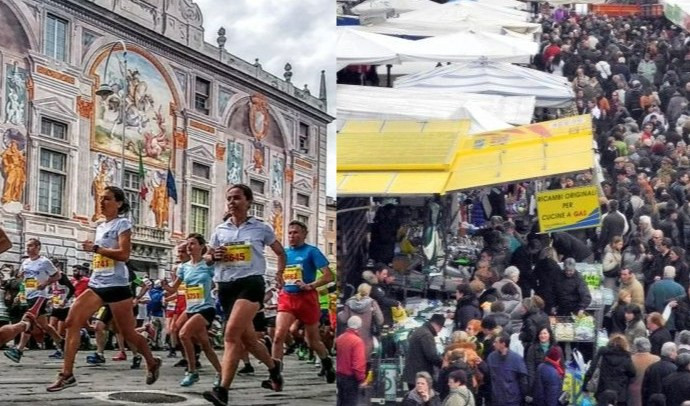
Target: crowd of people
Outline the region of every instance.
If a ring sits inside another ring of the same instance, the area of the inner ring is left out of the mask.
[[[109,332],[116,336],[118,350],[112,361],[126,361],[128,348],[132,353],[132,369],[139,369],[144,361],[147,385],[157,382],[163,361],[153,353],[168,345],[168,358],[176,358],[178,348],[183,356],[174,365],[186,368],[179,385],[187,387],[199,381],[200,355],[202,351],[216,372],[211,390],[202,393],[204,398],[215,405],[228,405],[228,391],[236,375],[254,375],[250,354],[268,369],[268,378],[259,385],[274,391],[283,391],[283,356],[299,351],[302,359],[321,364],[319,375],[328,383],[335,383],[336,373],[332,359],[334,320],[330,315],[334,276],[325,257],[318,248],[306,243],[308,231],[306,223],[290,221],[286,249],[268,225],[248,214],[254,193],[247,185],[237,184],[227,190],[227,211],[208,242],[203,235],[192,233],[177,246],[177,261],[170,273],[171,277],[153,281],[138,274],[130,262],[132,224],[128,216],[129,206],[122,189],[110,185],[100,198],[100,207],[105,219],[98,224],[93,240],[83,241],[81,249],[92,254],[93,262],[74,266],[71,279],[58,262],[41,255],[41,239],[29,238],[26,242],[26,254],[18,269],[11,269],[8,279],[3,282],[4,299],[11,321],[0,328],[0,347],[15,341],[3,354],[17,364],[34,338],[38,347],[54,346],[56,351],[49,357],[62,360],[63,364],[55,382],[45,388],[52,393],[77,385],[75,366],[77,351],[90,348],[90,332],[96,337],[96,352],[85,357],[88,364],[106,364],[104,352],[110,341]],[[278,267],[273,286],[267,287],[265,251],[268,247],[276,254]],[[0,253],[8,251],[13,245],[0,229]],[[218,345],[223,347],[222,358],[215,353]]]
[[[690,269],[687,262],[690,245],[690,51],[686,33],[663,18],[613,17],[591,14],[579,15],[567,6],[559,6],[538,18],[544,30],[539,52],[530,67],[569,78],[576,96],[573,109],[535,111],[536,121],[578,114],[591,114],[601,170],[560,177],[542,187],[556,189],[598,184],[603,218],[600,227],[574,231],[539,234],[535,213],[510,211],[505,207],[516,190],[535,192],[534,182],[493,188],[487,200],[476,200],[471,212],[485,245],[469,279],[460,284],[455,295],[457,309],[452,316],[436,314],[407,337],[402,380],[409,388],[404,405],[549,405],[568,404],[562,388],[567,366],[563,345],[556,342],[550,316],[585,315],[593,300],[589,287],[576,269],[578,263],[601,263],[603,272],[603,287],[613,290],[615,304],[606,307],[604,322],[609,342],[596,350],[581,348],[590,365],[584,376],[581,391],[599,405],[662,405],[677,406],[690,404]],[[357,293],[345,303],[341,321],[348,324],[338,339],[339,405],[345,405],[367,381],[372,341],[381,325],[391,325],[392,312],[401,305],[386,288],[392,268],[385,262],[363,273]],[[451,322],[454,332],[443,353],[438,353],[436,335]],[[393,258],[394,239],[390,245],[369,245],[385,252],[369,252],[369,258]],[[386,224],[395,229],[399,223],[390,219]]]

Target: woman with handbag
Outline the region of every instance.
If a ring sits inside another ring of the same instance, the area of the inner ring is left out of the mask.
[[[593,392],[595,397],[599,397],[605,390],[611,390],[617,392],[617,406],[623,406],[627,405],[629,384],[636,375],[636,371],[631,358],[628,341],[623,335],[615,334],[610,337],[609,342],[606,346],[599,349],[592,360],[583,380],[583,384],[584,392]]]
[[[362,326],[359,331],[360,337],[365,343],[366,357],[368,363],[370,361],[373,345],[373,338],[378,332],[383,323],[383,315],[378,303],[369,296],[371,291],[371,284],[363,283],[358,286],[356,295],[348,299],[343,310],[338,314],[339,321],[346,322],[351,316],[356,315],[360,317],[362,321]]]
[[[618,277],[619,277],[622,264],[622,260],[623,238],[620,236],[614,236],[610,244],[605,247],[602,265],[604,276],[603,286],[616,291]]]

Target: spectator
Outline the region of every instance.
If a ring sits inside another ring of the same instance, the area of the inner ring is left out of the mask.
[[[647,294],[646,305],[649,312],[663,312],[667,303],[673,299],[681,297],[685,294],[684,288],[674,280],[676,273],[675,267],[670,266],[665,266],[663,274],[664,278],[655,282],[651,285]]]
[[[555,292],[557,314],[563,316],[568,316],[574,313],[582,314],[589,305],[591,301],[591,297],[589,290],[584,281],[575,268],[576,263],[573,258],[567,258],[564,263],[564,269],[559,278],[556,285],[558,288]]]
[[[617,235],[612,237],[611,243],[605,247],[602,263],[604,278],[603,286],[612,290],[616,290],[617,281],[621,271],[622,261],[623,238],[621,236]]]
[[[356,315],[360,318],[362,325],[359,331],[359,336],[365,344],[365,348],[367,361],[370,359],[373,348],[373,335],[378,332],[383,323],[383,316],[378,303],[369,296],[372,288],[369,284],[363,283],[358,286],[356,295],[347,300],[343,309],[338,315],[339,320],[342,324],[351,317]]]
[[[617,200],[610,200],[608,203],[608,212],[602,216],[601,231],[599,237],[599,244],[598,248],[600,253],[603,253],[606,246],[612,243],[614,237],[621,237],[626,235],[629,229],[629,226],[627,220],[623,214],[618,211],[619,208],[619,204]]]
[[[480,319],[482,314],[479,308],[479,303],[477,298],[469,285],[465,284],[462,284],[457,286],[456,295],[457,303],[454,318],[455,330],[465,330],[469,321],[473,319]]]
[[[443,366],[439,374],[436,382],[434,388],[439,396],[440,399],[445,399],[449,395],[450,387],[448,381],[449,376],[456,371],[462,371],[466,376],[470,376],[470,368],[466,359],[466,350],[461,348],[457,348],[446,353],[444,357]]]
[[[666,406],[680,406],[690,399],[690,354],[682,354],[677,357],[676,363],[677,365],[677,371],[671,373],[663,379],[663,392],[666,397]]]
[[[670,265],[674,267],[676,271],[675,281],[682,286],[685,291],[690,287],[690,271],[687,264],[685,260],[685,249],[676,246],[671,248],[669,255]],[[690,238],[690,234],[688,237]]]
[[[672,337],[670,331],[665,326],[665,322],[661,314],[657,312],[653,312],[647,316],[647,328],[650,332],[649,339],[651,343],[651,354],[660,355],[663,344],[672,341]]]
[[[676,298],[668,303],[673,307],[672,314],[674,318],[674,326],[677,331],[682,330],[690,330],[690,287],[685,294],[680,298]]]
[[[468,382],[467,376],[463,371],[460,370],[454,371],[448,376],[448,384],[450,388],[450,393],[444,400],[442,406],[475,406],[474,396],[467,386]]]
[[[522,302],[522,292],[517,282],[518,282],[520,275],[520,270],[514,266],[510,266],[505,269],[503,279],[493,284],[492,287],[496,289],[499,293],[499,300],[504,298],[501,292],[501,288],[507,284],[514,285],[518,296],[518,301]]]
[[[562,354],[558,346],[554,346],[549,349],[544,360],[537,368],[533,392],[533,404],[537,405],[554,406],[559,405],[559,398],[562,392],[563,384],[563,380],[565,373],[562,363]]]
[[[394,324],[392,316],[392,307],[400,307],[400,302],[388,296],[384,286],[391,283],[392,281],[389,268],[384,264],[379,263],[375,267],[376,270],[374,274],[370,271],[365,271],[362,275],[364,280],[372,286],[370,297],[377,302],[384,318],[384,325],[392,326]]]
[[[358,399],[359,387],[365,384],[366,367],[365,346],[363,341],[359,336],[359,331],[362,325],[361,319],[357,316],[351,316],[347,322],[347,330],[336,339],[336,346],[338,350],[336,366],[337,371],[337,406],[347,406],[352,405],[354,399]]]
[[[433,381],[431,376],[427,371],[422,371],[415,374],[415,380],[414,389],[411,389],[405,397],[402,404],[404,406],[441,406],[441,401],[432,388]]]
[[[510,343],[510,337],[506,334],[500,334],[494,341],[494,350],[488,357],[487,361],[491,378],[491,397],[493,404],[507,406],[520,406],[525,399],[527,392],[528,379],[526,366],[524,360],[517,354],[509,349]]]
[[[612,307],[608,315],[608,324],[605,325],[611,335],[612,334],[620,333],[624,334],[626,329],[627,321],[625,317],[625,309],[627,305],[631,303],[631,296],[629,291],[621,289],[618,294],[617,300]]]
[[[659,361],[660,357],[650,353],[651,345],[650,340],[642,336],[635,339],[633,344],[634,352],[632,356],[632,361],[636,371],[636,375],[629,385],[629,398],[628,406],[643,406],[642,397],[642,386],[645,373],[649,366]]]
[[[634,304],[628,304],[625,308],[625,315],[626,323],[625,336],[628,342],[634,342],[635,339],[641,337],[647,337],[647,331],[644,322],[642,318],[642,313],[640,307]]]
[[[642,388],[642,393],[643,405],[648,402],[652,395],[656,394],[663,393],[663,379],[678,369],[675,363],[677,356],[677,348],[675,343],[671,342],[667,342],[662,347],[660,360],[649,366],[645,373]]]
[[[543,328],[548,327],[550,328],[550,322],[547,314],[543,312],[544,306],[544,301],[537,295],[535,295],[530,298],[525,298],[522,303],[524,311],[523,321],[519,337],[522,342],[525,349],[526,349],[536,340],[539,333]]]
[[[636,374],[635,368],[632,361],[627,340],[623,335],[612,335],[607,346],[600,348],[595,355],[590,365],[597,366],[600,371],[599,380],[595,397],[599,398],[604,391],[609,390],[615,391],[617,395],[617,405],[626,405],[628,398],[628,388],[630,383]],[[595,368],[589,368],[583,380],[583,388],[586,388],[589,381],[592,377]]]
[[[408,354],[406,358],[402,376],[403,381],[408,383],[408,387],[412,390],[419,381],[416,373],[433,371],[435,366],[441,368],[442,360],[436,349],[435,337],[442,328],[445,322],[445,317],[440,314],[434,314],[429,321],[412,332],[408,338],[407,342],[408,346]]]
[[[534,273],[537,280],[537,287],[534,292],[544,300],[544,310],[547,314],[551,314],[555,304],[555,291],[554,286],[562,271],[558,263],[557,253],[553,247],[546,247],[539,253],[539,259],[535,265]]]
[[[630,302],[637,305],[641,308],[644,308],[645,303],[644,288],[635,275],[629,268],[624,268],[621,270],[620,279],[621,283],[620,286],[620,290],[629,292],[631,301]]]
[[[537,370],[539,366],[544,360],[547,355],[552,348],[556,348],[558,351],[562,351],[556,343],[553,333],[549,327],[542,327],[539,331],[534,341],[527,348],[524,358],[528,374],[528,395],[533,396],[535,381],[538,374]],[[562,363],[561,367],[563,368],[566,366]],[[560,356],[559,360],[563,358]]]
[[[684,330],[679,332],[677,336],[678,346],[678,354],[689,353],[690,353],[690,330]]]
[[[510,323],[511,319],[509,314],[505,310],[505,305],[503,301],[496,301],[491,304],[490,308],[490,312],[484,316],[484,320],[491,320],[503,331],[512,334]]]

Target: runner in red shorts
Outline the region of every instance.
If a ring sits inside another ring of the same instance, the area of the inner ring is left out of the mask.
[[[272,350],[274,358],[283,360],[283,346],[291,325],[297,320],[301,321],[304,325],[306,340],[310,348],[316,352],[321,359],[322,371],[319,375],[325,375],[328,383],[334,383],[336,377],[332,362],[320,337],[319,324],[321,314],[318,294],[316,289],[331,282],[333,277],[328,261],[318,248],[305,243],[308,230],[304,223],[297,221],[292,221],[288,228],[288,238],[289,246],[286,250],[287,258],[287,264],[283,275],[284,285],[279,295],[278,304],[275,337]],[[321,270],[323,274],[321,278],[316,277],[317,270]]]

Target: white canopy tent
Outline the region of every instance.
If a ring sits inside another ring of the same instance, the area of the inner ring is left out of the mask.
[[[428,8],[441,7],[441,5],[430,0],[368,0],[352,8],[352,12],[359,15],[360,13],[375,10],[383,10],[392,9],[399,13],[403,13]]]
[[[347,27],[337,27],[336,52],[337,66],[339,70],[348,65],[357,64],[378,64],[401,63],[399,55],[407,50],[407,46],[411,41],[386,35],[371,33]]]
[[[461,1],[463,2],[447,3],[437,7],[417,10],[400,15],[399,20],[404,21],[433,22],[437,24],[454,23],[465,21],[470,17],[480,18],[487,22],[499,21],[506,20],[520,22],[527,22],[530,18],[529,13],[522,11],[494,5],[487,2],[479,4],[475,2]]]
[[[534,96],[515,96],[511,97],[453,92],[438,90],[433,91],[344,85],[338,85],[337,110],[338,123],[352,119],[459,119],[468,118],[472,120],[472,132],[490,131],[508,127],[512,124],[519,125],[530,123],[535,105]]]
[[[399,18],[391,18],[382,23],[369,25],[359,26],[358,28],[363,31],[400,36],[427,37],[449,34],[462,31],[474,30],[486,32],[499,33],[503,33],[507,30],[523,34],[533,34],[541,31],[541,25],[539,24],[506,19],[496,20],[489,20],[479,17],[473,16],[469,16],[463,20],[447,23],[439,23],[431,21],[418,21],[402,20]],[[407,13],[402,16],[410,14]]]
[[[449,92],[476,93],[509,96],[536,96],[536,107],[553,108],[567,107],[575,98],[574,91],[566,78],[502,62],[475,61],[449,65],[424,72],[399,78],[394,82],[394,87],[405,89],[417,89],[427,91],[435,91],[441,89]]]
[[[539,52],[539,46],[536,42],[493,33],[470,31],[417,40],[414,44],[413,51],[407,55],[408,59],[418,61],[451,62],[474,61],[483,58],[492,61],[499,61],[515,63],[530,63],[530,57]]]
[[[516,0],[451,0],[447,3],[464,2],[473,2],[479,4],[486,4],[520,10],[527,10],[529,6],[528,7],[528,3]]]

